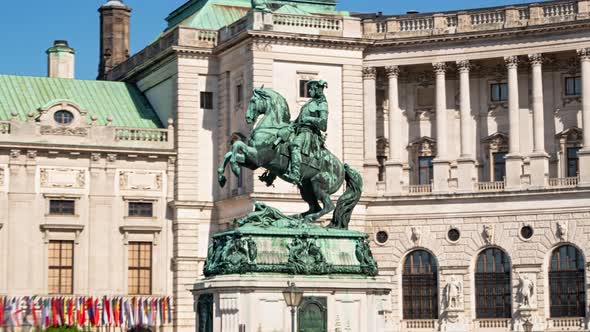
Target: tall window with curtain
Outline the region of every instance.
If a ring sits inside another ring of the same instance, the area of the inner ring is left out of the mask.
[[[408,255],[405,261],[402,278],[403,296],[403,319],[438,319],[438,301],[437,264],[435,258],[429,252],[422,250],[416,250]]]
[[[510,261],[508,256],[501,250],[497,248],[491,248],[485,250],[480,253],[477,259],[475,274],[476,310],[476,314],[477,318],[511,318],[511,293],[510,270]]]
[[[549,269],[550,305],[550,316],[555,318],[560,317],[585,317],[586,295],[585,297],[584,259],[581,252],[576,248],[570,245],[564,245],[555,249],[552,254]]]

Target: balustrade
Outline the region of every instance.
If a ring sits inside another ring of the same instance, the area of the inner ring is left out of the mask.
[[[334,18],[311,16],[285,15],[286,14],[273,14],[273,24],[280,26],[286,26],[327,30],[340,31],[342,28],[342,23],[341,18]]]
[[[494,12],[485,12],[473,14],[471,16],[471,21],[472,25],[491,24],[499,23],[503,23],[505,20],[505,12],[496,11]]]
[[[406,328],[411,329],[434,329],[435,325],[435,321],[433,320],[407,320],[405,321],[406,325]]]
[[[568,188],[575,187],[578,185],[579,179],[578,177],[566,177],[564,178],[550,178],[549,181],[549,185],[550,187],[563,188]]]
[[[476,183],[476,190],[479,192],[492,192],[503,191],[505,188],[505,182],[503,181],[495,181],[491,182],[480,182]]]
[[[428,194],[432,192],[432,186],[431,184],[427,184],[425,185],[412,185],[408,186],[405,188],[406,190],[410,195],[415,194]]]
[[[156,142],[168,142],[168,129],[140,129],[120,128],[116,128],[115,131],[115,140],[120,141],[133,141]]]
[[[434,27],[434,19],[431,17],[424,18],[419,18],[403,20],[399,20],[400,27],[400,31],[404,32],[415,31],[432,30]]]
[[[575,15],[577,12],[577,7],[575,2],[569,2],[565,3],[552,3],[548,5],[543,6],[543,17],[559,17],[571,15]]]
[[[484,329],[507,328],[509,327],[510,320],[508,319],[482,319],[477,321],[479,328]]]

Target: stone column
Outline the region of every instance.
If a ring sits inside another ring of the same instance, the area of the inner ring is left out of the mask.
[[[476,178],[475,158],[470,147],[470,142],[473,137],[472,132],[473,132],[471,116],[470,89],[470,63],[467,59],[463,61],[457,61],[457,65],[460,77],[460,138],[461,136],[460,157],[458,160],[458,191],[465,192],[473,191]]]
[[[582,115],[583,143],[583,147],[578,153],[580,174],[579,174],[581,186],[590,186],[590,48],[586,48],[577,50],[581,62],[582,84]]]
[[[364,108],[364,166],[365,170],[364,183],[364,190],[367,194],[372,195],[376,194],[376,186],[378,179],[378,168],[376,142],[377,144],[376,127],[376,68],[372,67],[367,67],[363,69]]]
[[[510,56],[504,58],[508,71],[508,96],[509,118],[509,153],[506,157],[506,181],[505,186],[507,190],[518,190],[521,186],[521,180],[523,159],[520,150],[520,133],[519,128],[520,122],[519,120],[520,114],[518,80],[518,56]]]
[[[438,193],[447,193],[449,188],[448,183],[450,164],[448,159],[447,128],[446,86],[446,63],[433,63],[436,79],[436,129],[437,151],[437,155],[433,162],[433,192]]]
[[[387,194],[400,194],[402,187],[402,168],[403,164],[401,158],[402,154],[402,115],[399,106],[399,99],[398,84],[399,70],[398,66],[391,66],[386,68],[389,84],[389,89],[388,93],[389,101],[389,158],[386,164],[386,190]]]
[[[531,168],[531,186],[537,188],[543,188],[547,186],[549,174],[549,155],[545,152],[544,135],[544,116],[543,95],[542,54],[531,54],[528,57],[532,67],[532,98],[533,120],[533,130],[534,138],[533,143],[534,147],[533,152],[530,156]]]

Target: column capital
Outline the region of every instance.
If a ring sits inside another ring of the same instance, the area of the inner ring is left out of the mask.
[[[510,69],[516,69],[518,65],[518,56],[505,56],[504,59],[505,63],[509,70]]]
[[[399,75],[400,71],[398,66],[396,65],[392,65],[394,66],[389,66],[385,67],[386,73],[389,79],[390,78],[395,78],[399,77]]]
[[[583,48],[581,49],[577,49],[577,53],[580,58],[581,61],[589,61],[590,59],[590,48]]]
[[[438,75],[445,74],[447,67],[445,62],[437,62],[432,64],[433,66],[434,72]]]
[[[471,68],[471,64],[469,60],[461,60],[456,62],[457,67],[460,73],[467,73],[469,72]]]
[[[362,71],[363,79],[370,80],[374,80],[376,79],[377,69],[374,67],[363,67]]]
[[[528,56],[529,62],[530,62],[532,66],[542,65],[544,59],[542,54],[541,53],[538,53],[534,54],[529,54]]]

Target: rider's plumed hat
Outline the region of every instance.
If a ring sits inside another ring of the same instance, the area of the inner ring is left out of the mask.
[[[312,80],[308,82],[308,86],[317,85],[322,88],[326,88],[328,87],[328,83],[326,81],[319,79],[321,80]]]

